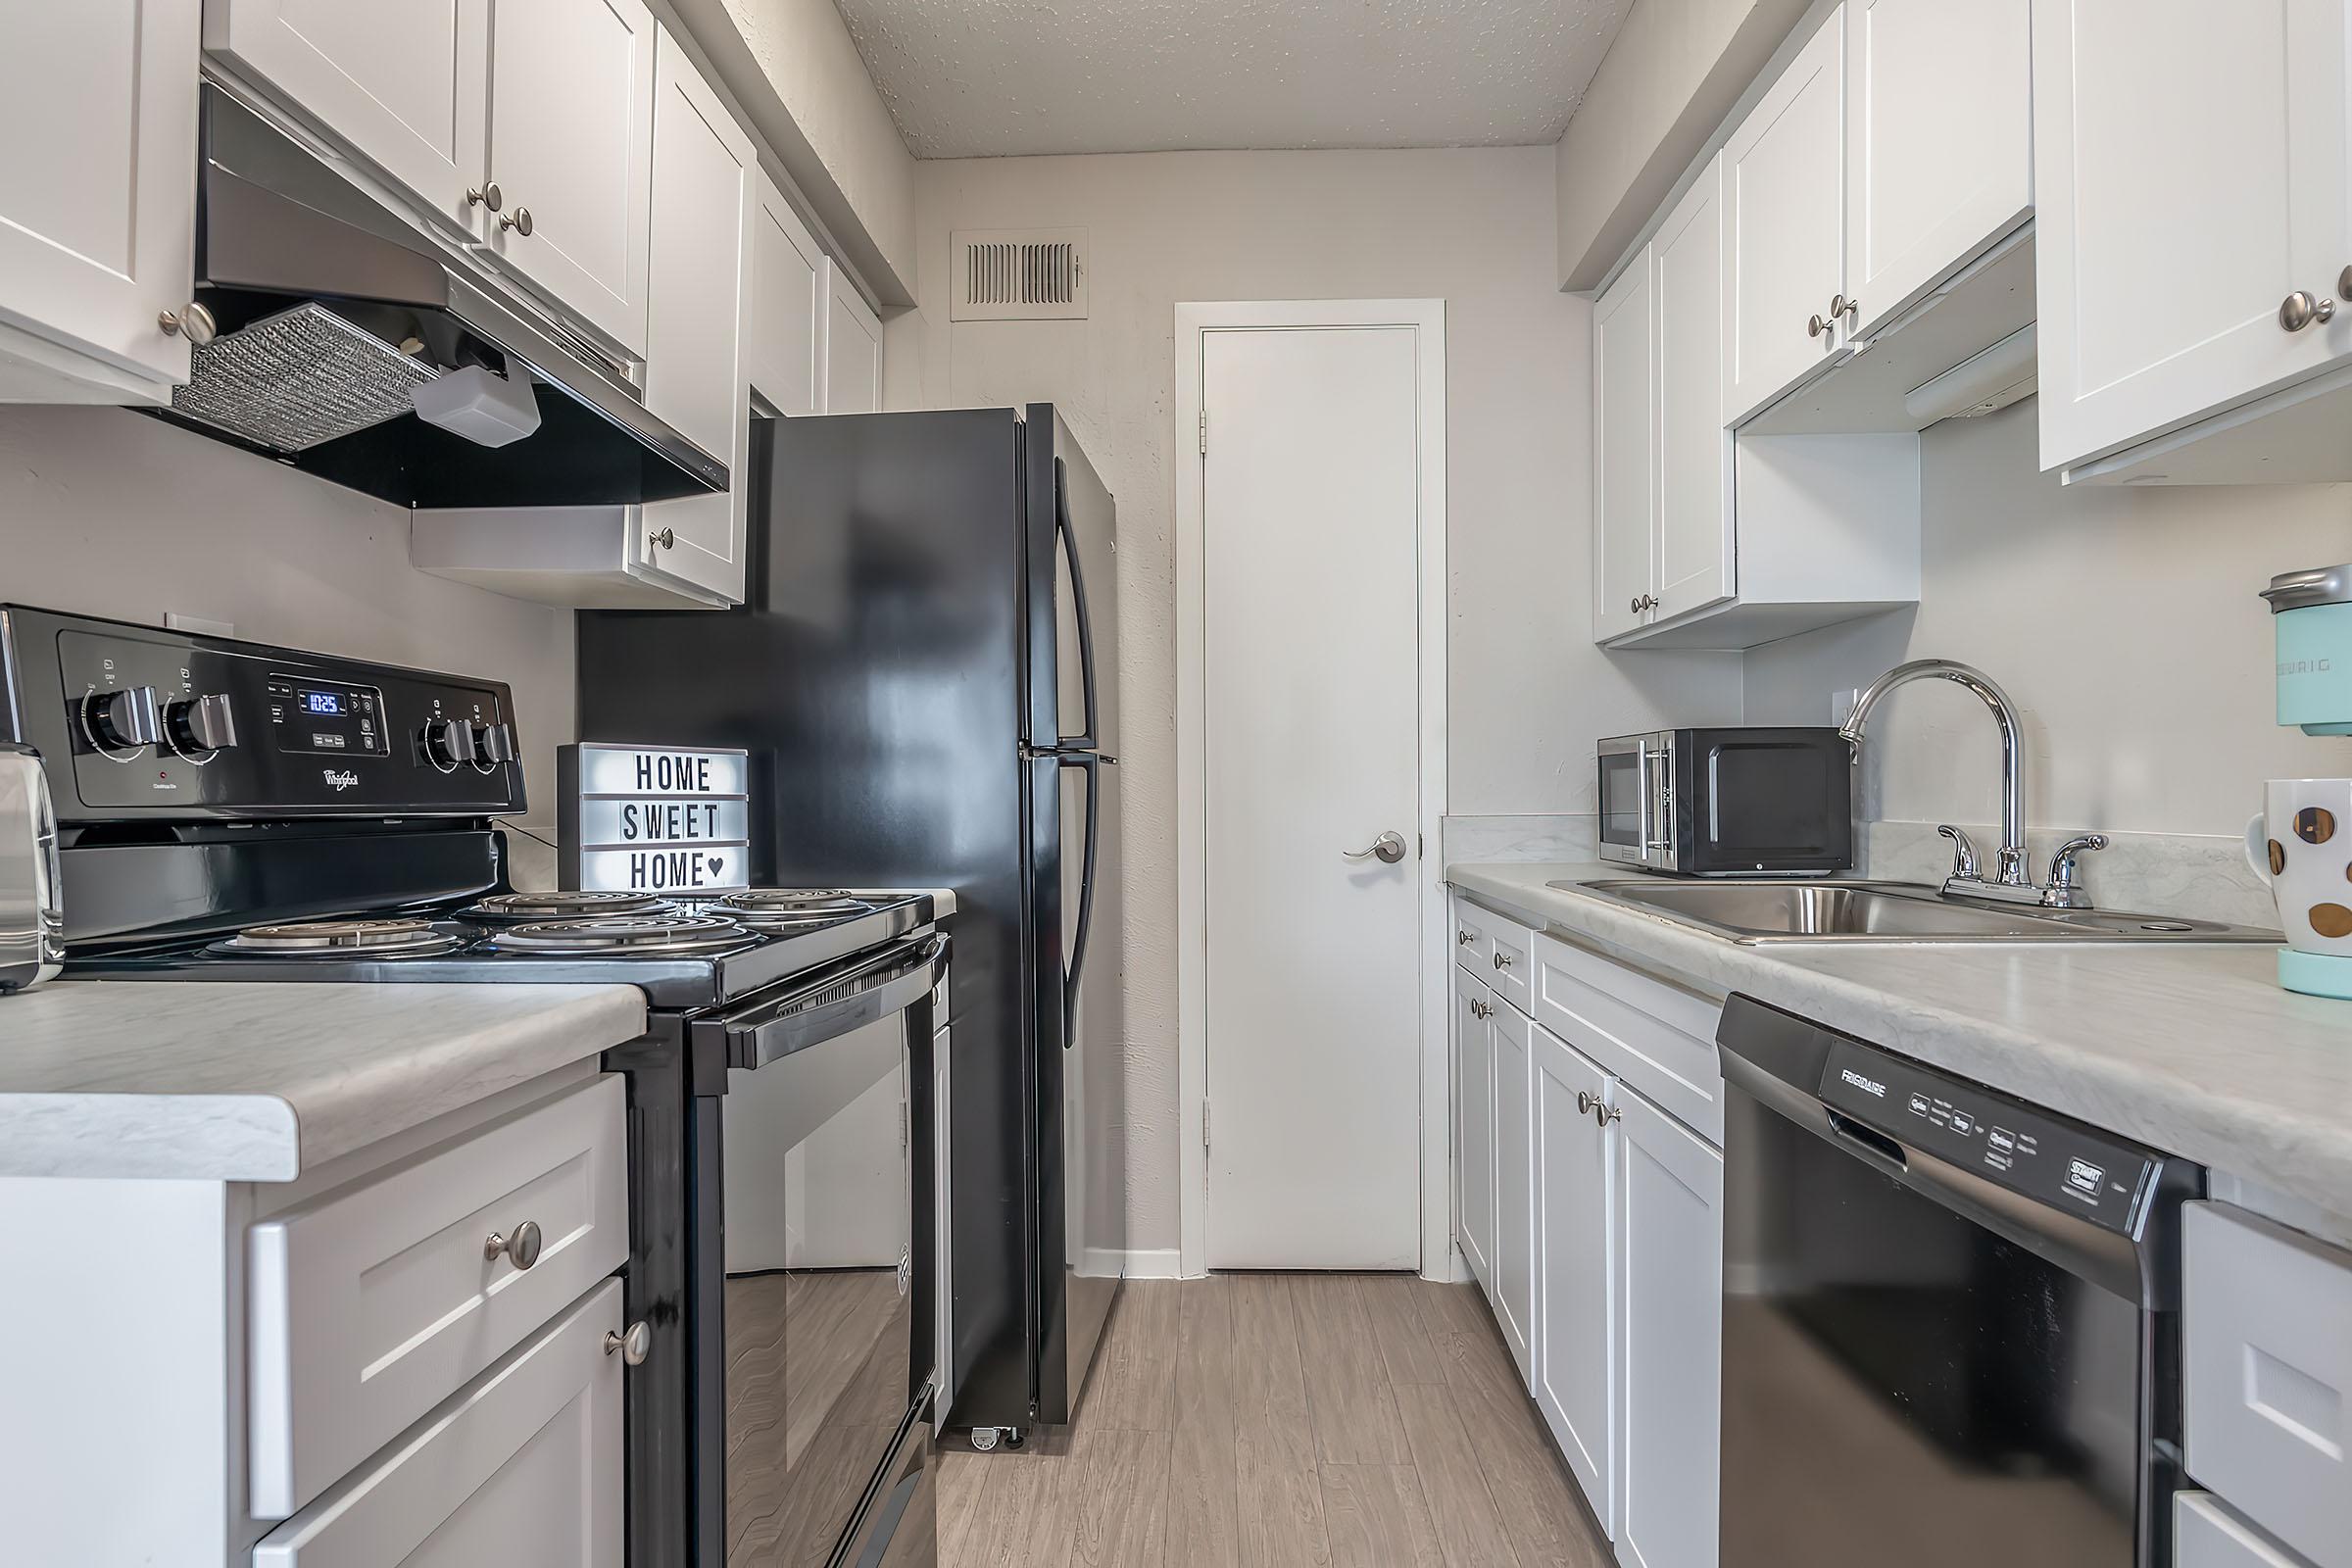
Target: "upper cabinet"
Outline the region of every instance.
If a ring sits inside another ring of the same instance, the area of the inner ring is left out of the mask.
[[[1842,350],[1850,318],[1844,311],[1844,12],[1842,5],[1833,11],[1732,135],[1723,149],[1722,180],[1731,247],[1725,293],[1729,353],[1722,413],[1735,425]]]
[[[2346,7],[2338,0],[2251,0],[2229,9],[2226,22],[2199,0],[2145,0],[2126,7],[2090,0],[2036,0],[2034,14],[2042,466],[2073,468],[2068,476],[2203,482],[2352,478],[2352,444],[2341,439],[2352,358],[2352,225],[2347,222]]]
[[[753,219],[753,280],[747,319],[747,360],[752,390],[769,414],[789,416],[816,414],[820,406],[821,347],[828,299],[826,260],[815,239],[774,182],[760,173],[757,206]]]
[[[421,214],[473,244],[632,358],[646,355],[657,24],[642,0],[412,0],[352,5],[340,0],[214,0],[206,7],[205,43],[225,68],[287,103],[415,199]]]
[[[1653,247],[1645,247],[1596,303],[1592,323],[1593,398],[1593,632],[1596,641],[1607,641],[1645,623],[1655,573],[1657,421]]]
[[[835,263],[828,259],[824,359],[823,412],[830,414],[877,412],[881,406],[881,332],[879,318]]]
[[[79,0],[22,19],[0,63],[0,142],[13,151],[0,159],[0,402],[161,404],[189,376],[189,348],[177,325],[192,283],[200,20],[197,0]]]

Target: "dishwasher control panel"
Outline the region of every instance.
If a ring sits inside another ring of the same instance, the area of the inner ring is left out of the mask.
[[[2140,1202],[2159,1162],[2145,1152],[2098,1131],[1984,1088],[1840,1039],[1830,1050],[1817,1092],[1823,1103],[1896,1144],[1923,1152],[2031,1199],[2079,1214],[2110,1231],[2132,1235],[2138,1221]]]

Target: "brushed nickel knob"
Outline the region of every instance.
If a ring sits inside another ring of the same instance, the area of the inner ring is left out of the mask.
[[[1592,1107],[1592,1112],[1597,1126],[1604,1128],[1610,1123],[1620,1120],[1622,1116],[1622,1108],[1612,1105],[1605,1105],[1595,1101]]]
[[[673,548],[675,543],[674,528],[665,527],[657,533],[649,533],[649,546],[658,547],[665,550]]]
[[[466,192],[467,205],[483,205],[493,213],[499,212],[503,204],[503,193],[496,181],[491,181],[478,188],[468,188]]]
[[[1809,318],[1807,332],[1809,338],[1817,338],[1832,329],[1832,321],[1817,314]]]
[[[2347,265],[2339,274],[2337,281],[2337,295],[2352,303],[2352,265]]]
[[[625,1364],[632,1367],[642,1365],[650,1354],[650,1327],[643,1320],[630,1324],[622,1331],[608,1331],[603,1340],[604,1351],[608,1356],[618,1353]]]
[[[1851,317],[1858,322],[1859,299],[1850,299],[1840,293],[1834,297],[1830,313],[1832,322],[1842,317]]]
[[[2296,290],[2285,297],[2278,310],[2278,321],[2284,330],[2291,333],[2303,330],[2315,321],[2322,323],[2328,321],[2334,313],[2335,301],[2323,295],[2316,297],[2306,290]]]
[[[177,312],[166,311],[159,313],[157,319],[159,328],[167,335],[184,335],[193,346],[204,346],[214,340],[218,331],[216,318],[204,305],[192,302]]]
[[[1514,960],[1509,955],[1498,951],[1492,956],[1493,967],[1498,971],[1506,969],[1512,966]]]
[[[1477,939],[1474,933],[1467,930],[1457,931],[1457,945],[1466,946],[1474,944]]]
[[[1580,1115],[1592,1113],[1595,1102],[1589,1092],[1579,1090],[1577,1097],[1578,1111]]]
[[[527,1220],[516,1226],[511,1237],[493,1232],[484,1243],[484,1260],[494,1261],[504,1254],[517,1270],[529,1270],[540,1259],[543,1248],[543,1235],[538,1222]]]
[[[526,207],[518,207],[514,214],[500,214],[499,224],[502,230],[512,229],[525,238],[532,234],[534,225],[531,211]]]

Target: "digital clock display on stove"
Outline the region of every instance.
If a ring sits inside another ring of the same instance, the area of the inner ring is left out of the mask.
[[[384,756],[390,754],[379,690],[370,687],[318,682],[274,674],[268,682],[268,713],[279,752],[334,756]]]
[[[345,701],[342,695],[332,691],[298,688],[298,696],[304,711],[312,715],[340,716],[346,712]]]

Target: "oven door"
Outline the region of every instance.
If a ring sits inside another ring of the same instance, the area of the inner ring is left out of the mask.
[[[725,1051],[725,1094],[715,1099],[717,1204],[697,1204],[698,1369],[706,1403],[698,1424],[699,1563],[703,1566],[873,1560],[924,1565],[935,1561],[927,1464],[935,1342],[931,1113],[932,994],[945,969],[946,939],[928,934],[804,980],[706,1031]]]
[[[1600,859],[1663,869],[1675,868],[1671,814],[1667,804],[1672,762],[1672,731],[1607,739],[1596,744],[1597,853]]]

